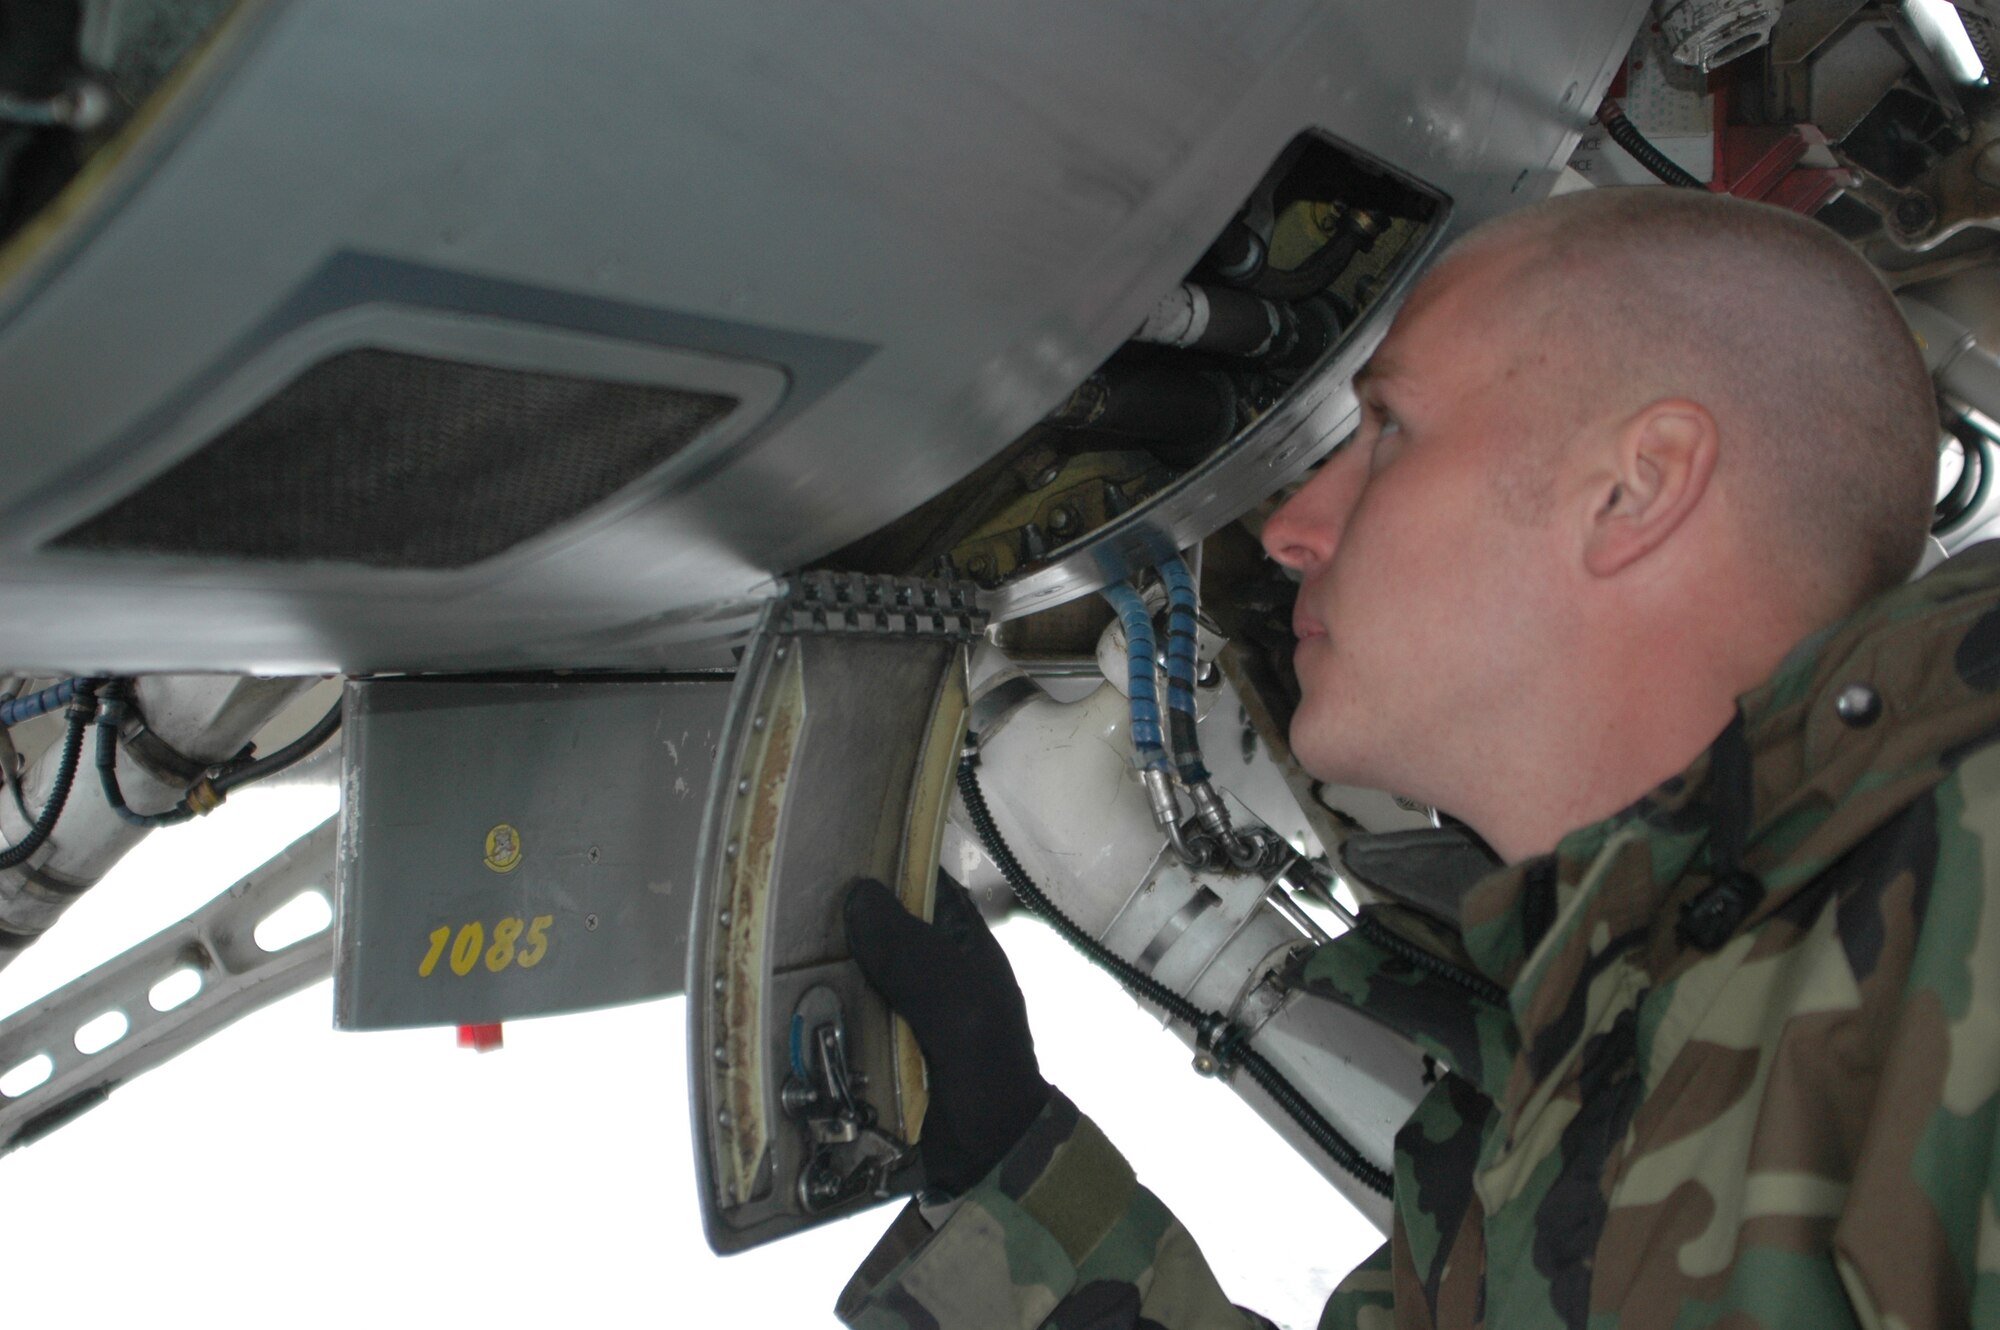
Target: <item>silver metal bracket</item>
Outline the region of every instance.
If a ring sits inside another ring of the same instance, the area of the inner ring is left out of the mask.
[[[317,892],[331,902],[337,820],[331,817],[186,918],[0,1022],[0,1076],[42,1057],[50,1064],[44,1080],[15,1096],[0,1093],[0,1153],[27,1144],[101,1102],[118,1086],[164,1062],[232,1022],[331,975],[333,948],[330,927],[271,951],[255,938],[259,925],[304,893]],[[124,1032],[96,1052],[81,1051],[78,1034],[113,1012],[125,1020]],[[176,1002],[171,998],[195,985],[191,994]]]
[[[804,993],[790,1020],[791,1075],[780,1093],[785,1114],[802,1124],[810,1157],[798,1180],[798,1197],[807,1214],[818,1213],[862,1197],[885,1198],[891,1194],[891,1177],[914,1159],[914,1148],[877,1126],[876,1110],[856,1093],[863,1085],[848,1064],[846,1023],[838,994],[823,985]]]

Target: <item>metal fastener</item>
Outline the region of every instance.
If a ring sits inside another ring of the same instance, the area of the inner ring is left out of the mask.
[[[724,1045],[718,1044],[713,1048],[713,1055],[714,1059],[717,1063],[726,1065],[728,1061],[727,1049]]]
[[[725,847],[725,857],[728,859],[733,859],[737,857],[739,852],[739,843],[735,841],[729,841]]]
[[[744,794],[748,793],[751,783],[748,777],[739,778],[736,788],[738,794]]]
[[[760,731],[765,727],[766,721],[765,714],[759,713],[753,716],[752,727],[754,731]]]
[[[716,1120],[719,1125],[727,1127],[731,1124],[732,1120],[730,1112],[726,1109],[717,1110]]]
[[[1871,686],[1856,683],[1845,686],[1836,698],[1835,709],[1840,719],[1852,727],[1861,728],[1872,724],[1881,715],[1882,703],[1879,695]]]
[[[775,659],[782,661],[788,656],[788,646],[784,644],[780,644],[775,647],[773,654]]]
[[[594,914],[587,914],[585,918],[585,926],[587,931],[594,931],[598,926],[598,916]]]
[[[712,991],[718,995],[724,995],[727,991],[727,981],[725,977],[717,976],[712,982]]]
[[[731,911],[725,909],[718,913],[718,924],[724,927],[729,926],[732,921],[733,916]]]

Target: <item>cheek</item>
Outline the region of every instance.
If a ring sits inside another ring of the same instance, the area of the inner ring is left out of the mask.
[[[1493,634],[1507,624],[1518,595],[1519,559],[1507,532],[1492,530],[1482,502],[1464,477],[1421,474],[1413,468],[1401,474],[1384,473],[1354,512],[1341,558],[1336,561],[1327,610],[1340,670],[1372,689],[1392,693],[1416,683],[1419,676],[1450,672],[1457,664],[1477,661]]]

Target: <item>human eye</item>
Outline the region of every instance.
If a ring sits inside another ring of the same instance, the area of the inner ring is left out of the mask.
[[[1402,424],[1396,415],[1378,400],[1370,400],[1363,403],[1362,437],[1370,454],[1370,470],[1371,474],[1393,459],[1400,446],[1403,430]]]

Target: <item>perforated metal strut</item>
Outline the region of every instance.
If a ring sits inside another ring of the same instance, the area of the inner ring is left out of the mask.
[[[0,1153],[27,1144],[104,1100],[117,1086],[164,1062],[237,1019],[331,975],[333,943],[330,927],[271,951],[256,942],[256,927],[299,894],[318,888],[330,897],[337,822],[330,818],[191,915],[0,1023],[0,1073],[45,1056],[50,1064],[45,1080],[15,1096],[0,1095]],[[111,1011],[125,1016],[126,1032],[99,1052],[81,1052],[75,1040],[81,1026]],[[192,971],[200,985],[194,994],[162,1011],[153,1002],[162,981],[181,971]]]

